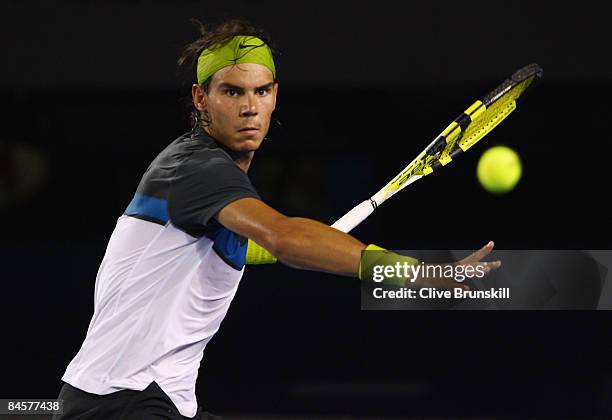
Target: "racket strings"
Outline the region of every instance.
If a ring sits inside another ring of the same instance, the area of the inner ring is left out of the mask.
[[[492,130],[512,112],[516,109],[516,99],[524,92],[534,79],[535,74],[509,89],[506,83],[495,89],[496,95],[490,94],[486,97],[496,97],[495,101],[486,106],[482,102],[478,101],[469,108],[442,133],[447,145],[441,150],[425,155],[421,161],[415,163],[412,174],[427,175],[439,166],[448,164],[458,154],[469,149]],[[462,124],[456,123],[459,118],[471,118],[471,123],[462,131]],[[500,92],[503,88],[506,92],[500,96]]]
[[[502,121],[516,109],[517,100],[536,78],[542,76],[542,70],[539,66],[534,64],[520,70],[514,74],[507,80],[481,99],[473,104],[444,130],[428,148],[424,151],[407,167],[382,189],[379,193],[384,193],[384,200],[410,183],[412,178],[419,177],[430,174],[436,169],[451,162],[455,156],[467,150],[490,132]]]
[[[463,151],[466,151],[492,130],[511,113],[516,109],[516,100],[527,88],[536,76],[532,76],[527,79],[519,83],[498,99],[494,103],[490,104],[484,112],[469,125],[458,144],[459,148]]]

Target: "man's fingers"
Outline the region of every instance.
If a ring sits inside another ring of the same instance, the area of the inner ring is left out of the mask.
[[[499,268],[501,265],[501,261],[497,260],[497,261],[488,262],[484,262],[476,264],[476,266],[481,266],[485,274],[489,273],[489,272]]]
[[[469,264],[478,262],[491,252],[494,246],[494,242],[492,240],[480,249],[476,251],[472,254],[460,261],[461,265]]]
[[[466,268],[470,267],[475,270],[478,270],[479,275],[481,273],[485,275],[492,271],[497,269],[502,265],[500,260],[495,261],[485,262],[479,262],[463,264],[458,264]]]

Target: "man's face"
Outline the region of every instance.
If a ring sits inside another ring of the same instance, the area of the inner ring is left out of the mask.
[[[253,63],[244,63],[223,68],[215,73],[212,77],[208,93],[195,84],[192,89],[194,104],[199,112],[207,112],[210,125],[206,126],[206,131],[215,139],[230,149],[242,153],[253,152],[258,149],[268,131],[272,113],[275,108],[278,85],[274,82],[272,72],[265,66]]]

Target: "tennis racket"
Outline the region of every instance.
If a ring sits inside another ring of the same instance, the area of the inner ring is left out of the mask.
[[[459,155],[470,148],[490,132],[502,121],[516,109],[518,100],[528,89],[532,83],[543,75],[543,69],[538,64],[532,64],[518,70],[509,78],[481,99],[477,100],[449,125],[407,166],[392,180],[370,198],[360,203],[331,226],[343,232],[349,232],[369,216],[380,205],[398,192],[425,176],[448,164]]]

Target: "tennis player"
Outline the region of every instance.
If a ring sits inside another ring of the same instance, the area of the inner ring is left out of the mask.
[[[276,69],[268,39],[261,31],[242,21],[229,21],[209,30],[203,29],[201,38],[186,47],[180,63],[195,60],[197,83],[192,86],[193,126],[191,131],[180,136],[156,157],[145,172],[132,200],[118,220],[96,278],[94,312],[82,347],[66,369],[59,398],[64,400],[64,413],[55,419],[90,419],[209,418],[198,404],[195,393],[196,378],[205,347],[219,328],[235,295],[246,264],[279,261],[293,267],[357,277],[362,252],[367,246],[353,237],[314,220],[285,216],[262,201],[246,174],[268,131],[278,92]],[[475,265],[491,251],[494,244],[490,243],[462,262]],[[448,279],[429,279],[431,285],[451,287]],[[390,257],[411,259],[388,253]],[[494,262],[486,270],[497,268]]]

